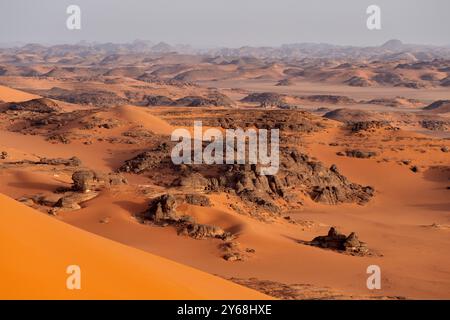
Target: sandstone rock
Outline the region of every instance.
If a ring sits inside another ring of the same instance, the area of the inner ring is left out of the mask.
[[[8,158],[8,153],[6,151],[2,151],[0,154],[0,159],[1,159],[3,160]]]
[[[74,192],[69,192],[59,199],[57,203],[56,202],[55,207],[61,208],[67,210],[76,210],[81,209],[81,208],[80,204],[84,202],[88,201],[98,196],[97,192],[82,193]]]
[[[223,256],[223,260],[224,259],[227,261],[233,262],[234,261],[240,261],[244,260],[242,256],[239,252],[229,252],[231,253],[227,253]]]
[[[51,194],[39,197],[38,202],[41,205],[51,207],[55,206],[61,198],[61,195],[52,193],[54,194]]]
[[[306,243],[310,245],[328,249],[345,252],[350,254],[359,255],[364,255],[371,254],[367,248],[365,243],[360,241],[357,236],[353,231],[349,236],[344,235],[334,227],[331,227],[327,235],[328,236],[319,236],[315,238],[311,241]]]
[[[270,92],[264,92],[262,93],[253,93],[245,97],[241,100],[242,102],[257,103],[264,107],[271,106],[276,106],[285,105],[286,103],[285,98],[286,100],[286,95]]]
[[[174,186],[179,186],[193,189],[194,190],[205,190],[211,182],[199,173],[195,172],[196,173],[189,174],[176,179],[173,183]]]
[[[135,157],[131,159],[126,161],[118,170],[122,172],[141,173],[147,170],[157,168],[164,164],[167,166],[169,166],[171,162],[170,155],[170,146],[165,142],[160,144],[155,148],[149,151],[144,152],[139,154]]]
[[[281,168],[276,176],[266,176],[260,175],[259,167],[255,165],[225,165],[217,167],[219,173],[215,176],[204,177],[208,174],[187,170],[184,176],[175,181],[174,185],[187,187],[202,191],[225,192],[233,192],[249,204],[254,204],[259,208],[277,214],[280,210],[277,200],[282,199],[286,201],[291,201],[290,190],[301,188],[304,193],[309,195],[314,201],[328,204],[351,203],[365,204],[374,194],[374,189],[369,186],[363,186],[350,182],[340,173],[335,165],[327,168],[317,161],[312,161],[306,154],[301,154],[296,151],[283,150],[280,156]]]
[[[144,218],[152,221],[155,223],[162,223],[166,222],[171,223],[177,222],[181,219],[176,214],[177,200],[173,195],[169,194],[165,194],[155,199],[150,202],[149,209],[144,213]]]
[[[93,189],[103,188],[107,188],[128,183],[126,179],[120,174],[116,173],[112,173],[106,174],[89,170],[80,170],[73,173],[72,177],[73,183],[73,190],[81,192],[88,192]]]
[[[205,196],[200,194],[187,194],[185,197],[186,202],[193,205],[201,206],[206,207],[210,207],[211,205],[211,203],[208,197]]]
[[[73,188],[75,191],[86,192],[90,191],[90,190],[95,184],[95,174],[93,171],[87,170],[83,170],[81,171],[76,171],[72,176],[73,184]]]
[[[60,111],[60,108],[57,103],[49,99],[43,98],[37,98],[39,99],[34,99],[24,102],[10,103],[8,109],[14,111],[26,111],[38,113],[51,113]]]
[[[225,231],[221,228],[216,226],[202,224],[192,223],[186,223],[181,226],[178,231],[178,235],[186,235],[195,239],[199,240],[209,238],[216,238],[224,240],[230,238],[231,234]]]

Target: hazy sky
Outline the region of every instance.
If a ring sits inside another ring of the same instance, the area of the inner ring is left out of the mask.
[[[269,45],[274,46],[286,43],[311,42],[323,42],[348,45],[377,45],[394,38],[410,43],[450,45],[450,0],[268,0],[68,0],[0,0],[0,43],[23,42],[58,43],[71,43],[83,40],[105,42],[129,42],[135,39],[144,39],[156,42],[165,41],[172,44],[183,43],[201,47],[216,46],[236,47],[246,45]],[[381,7],[382,30],[370,31],[366,28],[366,8],[373,3]],[[71,31],[66,28],[66,7],[71,4],[80,5],[82,30]]]

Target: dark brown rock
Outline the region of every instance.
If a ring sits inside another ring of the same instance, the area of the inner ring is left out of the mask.
[[[185,197],[186,202],[193,205],[201,206],[206,207],[210,207],[211,205],[209,198],[204,195],[198,194],[187,194]]]
[[[310,245],[333,250],[340,251],[351,254],[358,255],[364,255],[371,254],[367,248],[365,243],[360,241],[355,233],[353,232],[348,236],[338,231],[335,227],[331,227],[327,235],[328,236],[319,236],[315,238],[312,241],[305,243]]]

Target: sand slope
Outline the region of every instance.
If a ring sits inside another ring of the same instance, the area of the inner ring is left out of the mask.
[[[70,226],[25,206],[3,195],[0,195],[0,273],[2,277],[0,284],[0,299],[203,299],[265,299],[269,297],[255,291],[239,286],[227,281],[182,265],[114,242]],[[81,269],[81,290],[67,290],[66,285],[66,268],[70,265],[79,265]]]
[[[19,102],[26,101],[37,98],[40,98],[40,96],[17,90],[8,87],[2,86],[0,84],[0,100],[6,102]]]
[[[145,110],[145,108],[128,105],[126,106],[120,106],[116,108],[111,112],[113,117],[117,119],[123,119],[136,124],[140,125],[144,128],[149,130],[156,134],[170,135],[175,128],[165,121],[151,114]]]

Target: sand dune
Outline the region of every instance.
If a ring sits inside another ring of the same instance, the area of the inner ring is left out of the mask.
[[[170,135],[174,129],[172,126],[165,121],[153,115],[152,115],[143,108],[134,106],[121,106],[113,110],[113,114],[116,118],[123,119],[136,124],[140,125],[156,134],[163,134]]]
[[[8,87],[2,86],[0,84],[0,100],[4,101],[5,102],[18,102],[25,101],[37,98],[40,98],[40,96],[32,94],[27,93],[23,91],[16,90]]]
[[[35,211],[3,195],[0,195],[1,219],[0,229],[1,247],[0,253],[1,261],[0,270],[3,279],[0,285],[0,299],[168,299],[265,299],[267,296],[182,265],[111,241],[70,226]],[[66,285],[66,269],[68,265],[79,265],[81,269],[81,290],[67,290]]]

